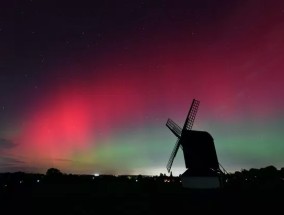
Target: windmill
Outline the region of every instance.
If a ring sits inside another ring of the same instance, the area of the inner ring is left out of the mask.
[[[209,188],[218,188],[221,186],[220,179],[220,170],[216,152],[213,139],[209,132],[192,130],[193,125],[198,109],[200,102],[197,100],[193,99],[191,106],[184,124],[183,128],[180,128],[175,122],[168,118],[166,125],[174,134],[177,138],[177,140],[168,162],[167,167],[168,172],[170,172],[174,159],[177,153],[179,148],[181,147],[183,151],[185,163],[187,170],[183,173],[181,178],[183,186],[189,188],[201,188],[205,189]]]

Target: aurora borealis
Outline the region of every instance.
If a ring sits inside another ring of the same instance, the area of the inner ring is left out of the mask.
[[[284,95],[284,3],[280,1],[179,1],[175,4],[171,1],[79,1],[25,1],[16,0],[6,4],[1,10],[0,37],[0,68],[1,72],[0,101],[0,172],[13,171],[44,172],[50,167],[58,167],[61,171],[70,173],[153,174],[166,173],[166,165],[175,142],[175,137],[165,126],[167,119],[171,118],[180,125],[183,124],[193,97],[201,101],[193,129],[208,131],[214,139],[219,161],[228,171],[273,165],[279,168],[284,166]],[[185,169],[181,149],[173,165],[173,174],[181,174]]]

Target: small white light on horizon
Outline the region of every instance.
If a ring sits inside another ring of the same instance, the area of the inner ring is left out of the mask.
[[[94,176],[96,177],[100,176],[99,173],[95,173]]]
[[[38,179],[37,182],[38,183],[41,181]]]

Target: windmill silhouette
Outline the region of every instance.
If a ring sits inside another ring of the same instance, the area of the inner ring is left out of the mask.
[[[220,188],[221,186],[220,174],[221,172],[219,165],[213,139],[211,135],[208,132],[202,131],[191,130],[197,113],[200,102],[197,100],[193,99],[193,101],[187,116],[186,120],[182,129],[173,121],[169,118],[166,125],[174,134],[178,138],[170,157],[168,162],[167,167],[168,172],[170,172],[174,159],[180,147],[183,149],[185,163],[187,170],[183,173],[181,177],[183,186],[189,188],[201,188],[205,189],[210,188]]]

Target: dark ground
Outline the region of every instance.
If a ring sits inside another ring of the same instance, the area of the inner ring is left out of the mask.
[[[170,194],[149,195],[147,196],[143,195],[113,196],[69,195],[63,196],[53,195],[37,197],[25,196],[16,196],[7,198],[3,201],[1,201],[3,214],[113,214],[176,214],[184,212],[206,212],[222,214],[245,214],[250,213],[254,214],[266,212],[269,214],[283,214],[283,196],[275,196],[276,193],[267,192],[247,193],[226,193],[222,195],[214,195],[206,193],[198,194],[188,192],[182,195]]]
[[[82,184],[49,184],[12,188],[1,192],[1,214],[163,214],[176,214],[185,212],[190,213],[199,213],[206,212],[222,214],[246,214],[250,213],[255,214],[259,213],[262,214],[282,214],[283,210],[283,190],[272,189],[266,190],[252,190],[225,188],[221,190],[190,190],[182,188],[180,183],[161,183],[157,182],[153,183],[138,182],[122,183],[124,182],[110,183],[105,183],[89,184],[88,183]]]
[[[284,190],[275,186],[247,187],[234,184],[226,187],[220,190],[192,190],[182,188],[179,177],[173,178],[171,182],[165,182],[170,177],[144,177],[140,176],[130,179],[126,177],[115,177],[111,176],[105,177],[81,176],[80,177],[72,176],[49,177],[42,175],[35,175],[29,178],[18,175],[16,178],[10,176],[10,183],[5,184],[2,176],[2,183],[0,191],[0,199],[1,209],[0,214],[98,214],[177,214],[181,213],[194,214],[208,212],[222,214],[275,214],[283,214]],[[22,182],[18,178],[25,178]],[[36,181],[40,178],[40,182]]]

